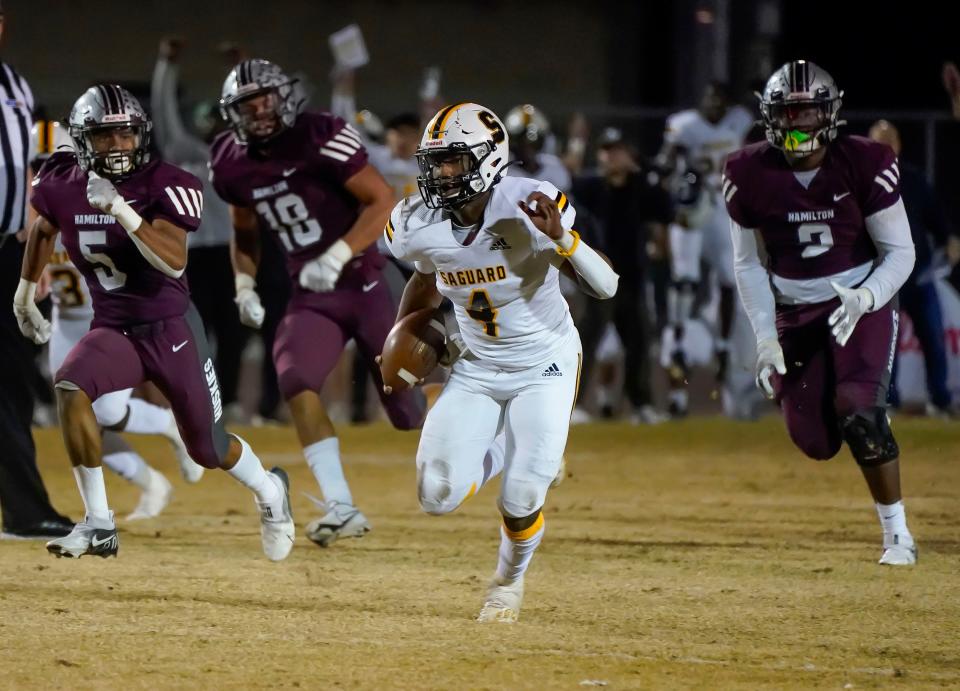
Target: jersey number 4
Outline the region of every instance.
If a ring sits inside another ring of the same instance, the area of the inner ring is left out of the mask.
[[[499,336],[499,327],[496,323],[496,319],[498,312],[492,305],[485,289],[477,289],[472,291],[466,311],[469,316],[482,324],[486,335],[495,338]]]
[[[829,225],[825,224],[811,223],[806,223],[798,226],[798,235],[799,243],[805,246],[801,254],[801,258],[811,258],[819,256],[827,252],[834,244],[831,230]]]
[[[265,219],[272,229],[277,232],[283,244],[288,252],[292,252],[301,247],[306,247],[319,242],[322,234],[322,228],[317,220],[309,217],[309,213],[303,200],[299,195],[292,193],[272,199],[272,209],[270,200],[262,201],[256,205],[255,209],[260,216]]]

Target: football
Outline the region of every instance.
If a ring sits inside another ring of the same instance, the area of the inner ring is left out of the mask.
[[[442,312],[435,308],[423,308],[408,315],[395,324],[387,336],[381,355],[380,366],[383,382],[395,392],[400,391],[415,385],[429,375],[437,366],[438,360],[444,351],[446,340]]]

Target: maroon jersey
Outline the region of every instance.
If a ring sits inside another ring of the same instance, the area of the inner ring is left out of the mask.
[[[42,167],[35,180],[30,202],[40,215],[61,231],[61,240],[71,260],[85,278],[91,294],[94,310],[93,326],[122,326],[157,321],[185,314],[189,306],[189,294],[186,276],[174,279],[154,268],[143,257],[126,231],[115,218],[91,206],[86,197],[88,174],[78,166],[74,153],[59,152],[52,155]],[[199,226],[203,204],[202,185],[196,177],[168,163],[154,161],[114,184],[121,196],[148,222],[163,219],[189,232]]]
[[[774,275],[789,279],[810,279],[833,275],[867,263],[877,258],[877,249],[866,231],[864,219],[896,203],[899,199],[899,169],[895,155],[889,147],[858,136],[841,136],[829,145],[823,161],[807,187],[803,185],[785,159],[783,153],[766,142],[751,145],[733,153],[727,159],[722,187],[729,215],[740,226],[757,230],[761,233],[769,260],[767,267]]]
[[[286,255],[288,271],[296,286],[296,278],[305,263],[317,257],[350,229],[359,214],[359,202],[344,188],[344,183],[367,164],[367,153],[356,130],[342,119],[329,113],[306,112],[299,115],[293,127],[282,132],[263,149],[238,144],[232,132],[224,132],[213,142],[211,158],[211,179],[218,194],[231,205],[255,209],[262,225],[273,231]],[[349,274],[354,261],[343,272]]]

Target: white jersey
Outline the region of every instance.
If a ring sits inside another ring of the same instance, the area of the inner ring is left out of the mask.
[[[482,365],[503,370],[521,370],[540,364],[576,336],[576,331],[566,302],[561,294],[558,268],[563,261],[552,240],[538,230],[517,205],[536,190],[558,200],[563,227],[570,229],[575,217],[575,211],[566,196],[549,183],[515,177],[506,177],[494,187],[486,208],[480,229],[471,244],[464,246],[455,237],[449,213],[427,208],[419,197],[409,197],[395,207],[385,230],[385,243],[397,259],[413,262],[423,274],[435,271],[438,291],[452,301],[460,331],[469,349]]]
[[[549,182],[558,189],[564,192],[569,192],[572,185],[571,175],[559,157],[551,153],[539,152],[536,157],[537,169],[534,173],[518,165],[512,165],[507,168],[507,175]]]
[[[67,255],[66,251],[58,237],[56,241],[55,249],[47,268],[52,279],[51,296],[53,302],[55,318],[73,320],[92,320],[94,313],[90,293],[83,277]]]
[[[721,175],[725,160],[729,154],[743,146],[744,139],[753,125],[755,119],[742,105],[729,108],[721,120],[715,124],[708,122],[699,111],[694,109],[686,110],[671,115],[667,118],[664,139],[668,144],[683,147],[692,163],[707,172],[706,182],[713,189],[719,189]]]

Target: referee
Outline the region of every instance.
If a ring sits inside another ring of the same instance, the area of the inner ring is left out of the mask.
[[[37,469],[31,427],[33,400],[30,376],[34,369],[32,345],[20,332],[12,310],[13,299],[19,279],[23,253],[24,225],[30,177],[29,166],[29,133],[32,122],[33,96],[26,81],[9,66],[0,60],[0,510],[2,514],[2,538],[46,538],[67,535],[74,525],[53,509]],[[0,40],[3,32],[3,8],[0,2]]]

